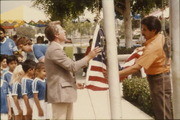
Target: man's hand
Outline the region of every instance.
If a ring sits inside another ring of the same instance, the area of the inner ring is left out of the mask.
[[[78,89],[84,89],[84,83],[76,83],[77,90]]]
[[[128,77],[127,76],[121,77],[119,75],[119,81],[122,82],[123,82],[124,79]],[[107,71],[102,71],[105,78],[108,79]]]
[[[44,113],[42,109],[41,108],[37,111],[39,111],[39,115],[38,113],[39,116],[44,116]]]
[[[87,56],[91,59],[93,59],[95,57],[100,53],[102,49],[98,47],[94,48],[92,51],[91,50]]]
[[[143,47],[139,47],[135,49],[137,52],[143,51],[145,48],[145,46],[141,46]]]
[[[124,77],[119,76],[120,83],[121,82],[122,82],[129,76],[122,76]]]

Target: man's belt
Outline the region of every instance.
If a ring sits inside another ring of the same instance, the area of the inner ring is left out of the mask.
[[[171,73],[169,72],[165,72],[167,73],[163,73],[152,75],[146,75],[149,77],[156,77],[165,75],[169,75]]]

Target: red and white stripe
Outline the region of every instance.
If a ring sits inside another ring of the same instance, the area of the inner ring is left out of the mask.
[[[89,67],[90,67],[89,71],[87,72],[86,83],[86,88],[96,91],[106,90],[110,87],[108,87],[108,82],[106,78],[104,77],[103,72],[104,71],[106,71],[106,65],[104,63],[97,61],[92,61],[94,60],[90,61]]]
[[[141,56],[143,52],[141,51],[137,52],[136,49],[130,56],[129,58],[128,56],[128,58],[122,66],[121,64],[121,67],[126,68],[134,65],[137,59]]]

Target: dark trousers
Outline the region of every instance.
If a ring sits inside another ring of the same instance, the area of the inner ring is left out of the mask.
[[[148,80],[151,93],[153,107],[154,115],[155,115],[155,119],[173,119],[172,108],[171,93],[172,95],[171,86],[171,85],[169,73],[161,73],[163,74],[153,75],[147,75],[147,78]]]

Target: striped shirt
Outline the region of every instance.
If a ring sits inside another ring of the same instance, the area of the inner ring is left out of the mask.
[[[12,86],[10,84],[12,76],[12,72],[8,71],[6,73],[5,72],[3,76],[3,80],[5,80],[8,84],[10,92],[12,92]]]
[[[45,98],[46,84],[45,80],[39,79],[40,78],[35,78],[32,84],[32,89],[33,93],[38,93],[38,96],[39,100],[44,100]]]
[[[14,95],[18,97],[18,99],[21,99],[22,97],[22,92],[21,94],[22,87],[20,83],[19,82],[15,82],[14,84],[13,82],[12,89],[12,95]]]
[[[1,83],[0,88],[1,92],[0,97],[1,97],[0,102],[1,110],[0,108],[0,113],[2,113],[7,114],[8,112],[8,110],[7,105],[8,107],[7,103],[8,105],[7,101],[7,97],[9,93],[8,92],[8,83],[4,80],[1,79]]]
[[[22,78],[21,82],[22,84],[22,95],[27,95],[29,99],[32,98],[33,98],[32,85],[33,79],[27,78]]]

